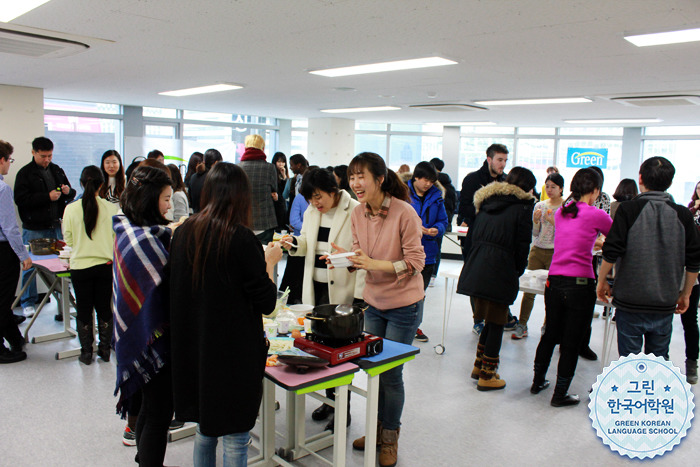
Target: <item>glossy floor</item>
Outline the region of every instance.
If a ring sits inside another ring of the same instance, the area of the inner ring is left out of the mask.
[[[435,288],[428,288],[424,322],[421,327],[431,340],[426,343],[414,343],[422,350],[416,359],[405,366],[406,400],[399,443],[399,466],[511,465],[538,466],[585,465],[628,465],[636,463],[604,446],[591,427],[587,405],[557,409],[550,407],[551,388],[536,396],[529,394],[534,356],[544,315],[543,298],[538,295],[529,325],[530,336],[516,342],[508,334],[504,335],[500,373],[507,383],[506,390],[487,393],[478,392],[470,376],[477,337],[471,331],[471,316],[467,297],[454,296],[444,355],[436,355],[434,347],[441,339],[445,278],[438,278]],[[27,345],[28,361],[0,367],[0,410],[1,446],[0,466],[132,466],[135,448],[123,446],[121,440],[124,423],[115,413],[115,363],[96,362],[89,366],[79,365],[77,358],[55,361],[55,352],[77,347],[77,339]],[[673,451],[650,461],[659,466],[695,465],[700,457],[700,432],[692,428],[686,438]],[[349,429],[347,466],[362,466],[362,453],[352,450],[350,443],[363,429],[364,399],[352,396],[353,423]],[[585,397],[601,369],[601,363],[580,360],[571,391]],[[192,466],[193,439],[189,438],[168,444],[165,466]],[[53,320],[56,303],[52,300],[31,331],[34,336],[55,331],[62,327]],[[684,344],[680,319],[675,317],[670,359],[679,367],[684,367]],[[602,349],[603,319],[594,319],[592,346],[600,355]],[[325,422],[312,422],[310,414],[317,404],[312,399],[308,402],[307,430],[310,435],[323,429]],[[284,392],[278,388],[276,397],[283,405],[277,416],[277,431],[284,433]],[[298,461],[299,466],[325,465],[311,456]],[[458,270],[462,262],[445,261],[442,270]],[[320,453],[332,460],[331,448]],[[362,374],[356,377],[357,385],[364,386]],[[517,314],[520,298],[511,309]],[[553,379],[556,373],[552,367],[548,378]]]

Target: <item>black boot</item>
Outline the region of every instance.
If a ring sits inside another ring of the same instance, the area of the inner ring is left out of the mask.
[[[534,372],[533,383],[530,390],[531,394],[537,394],[548,387],[549,387],[550,383],[549,381],[545,379],[547,370],[547,367],[539,363],[535,362],[534,365]]]
[[[347,419],[346,426],[350,426],[351,422],[350,403],[350,398],[351,394],[348,390],[348,400],[347,415]],[[326,425],[324,429],[325,431],[329,431],[334,432],[334,414]]]
[[[108,362],[110,361],[111,346],[111,342],[113,331],[113,320],[105,321],[107,322],[98,319],[98,335],[99,333],[98,355],[103,361]]]
[[[565,377],[557,376],[557,380],[553,396],[550,404],[555,407],[559,407],[570,406],[579,404],[580,400],[578,395],[568,394],[568,389],[573,378],[574,377]]]
[[[312,419],[318,421],[325,420],[330,415],[334,413],[334,408],[331,406],[324,403],[319,407],[312,412]]]
[[[90,365],[92,363],[94,338],[93,333],[93,327],[92,323],[86,324],[76,319],[76,326],[81,347],[79,359],[80,362],[86,365]]]

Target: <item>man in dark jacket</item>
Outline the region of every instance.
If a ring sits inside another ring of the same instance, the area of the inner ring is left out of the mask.
[[[65,206],[75,198],[76,192],[71,186],[63,170],[58,165],[51,163],[54,145],[50,139],[43,137],[37,137],[32,143],[32,160],[18,171],[15,181],[15,200],[22,223],[23,230],[22,237],[24,243],[28,244],[30,240],[41,238],[62,239],[61,222]],[[21,299],[21,303],[24,310],[25,316],[33,316],[37,297],[36,283],[33,279]],[[34,270],[30,269],[23,273],[23,285]]]
[[[479,170],[469,173],[463,180],[460,195],[459,211],[457,219],[457,223],[463,226],[471,227],[476,216],[476,209],[473,203],[474,195],[479,189],[493,182],[503,182],[507,176],[504,172],[509,152],[506,146],[502,144],[491,144],[486,151],[486,159]],[[462,245],[462,256],[466,263],[471,247],[471,236],[459,238]],[[475,319],[473,332],[479,336],[484,325],[482,321]],[[518,321],[509,313],[509,320],[505,330],[513,330]],[[470,299],[471,305],[474,310],[474,300]]]
[[[621,356],[640,353],[644,342],[644,352],[668,359],[674,312],[680,314],[687,310],[691,291],[700,270],[700,240],[690,211],[685,207],[674,203],[672,198],[666,191],[672,182],[675,170],[671,162],[662,157],[653,157],[644,161],[640,168],[639,186],[641,193],[632,200],[620,204],[608,236],[603,247],[603,260],[598,276],[597,296],[603,301],[611,296],[611,289],[605,278],[617,262],[612,300],[616,308],[616,318],[618,337],[618,351]]]

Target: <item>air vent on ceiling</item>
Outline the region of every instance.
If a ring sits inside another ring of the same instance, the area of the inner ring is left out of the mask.
[[[55,58],[73,55],[87,50],[91,47],[84,43],[61,38],[0,28],[0,53],[5,53],[40,58]]]
[[[673,106],[695,106],[700,105],[700,96],[694,95],[665,95],[661,96],[645,96],[615,97],[610,100],[629,106],[642,107]]]
[[[409,108],[414,108],[442,112],[462,112],[466,111],[487,110],[485,107],[480,107],[480,106],[457,103],[447,103],[443,104],[433,104],[413,105],[409,105]]]

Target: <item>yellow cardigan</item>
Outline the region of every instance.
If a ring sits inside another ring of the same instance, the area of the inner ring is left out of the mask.
[[[72,248],[70,263],[70,269],[85,269],[106,263],[113,260],[113,253],[114,233],[112,227],[112,216],[117,214],[119,206],[97,196],[98,210],[98,217],[96,225],[92,233],[92,240],[87,236],[83,219],[83,210],[81,200],[77,200],[66,207],[63,220],[63,233],[66,244]]]

